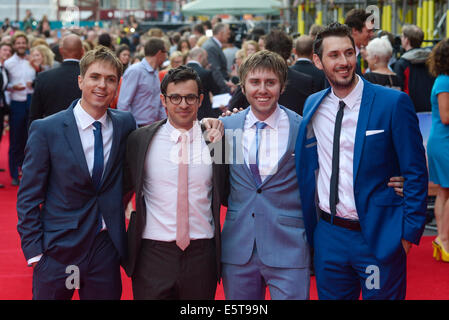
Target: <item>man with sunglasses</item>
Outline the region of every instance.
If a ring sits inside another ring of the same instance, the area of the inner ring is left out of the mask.
[[[156,121],[166,118],[166,114],[159,97],[160,93],[160,83],[158,73],[158,69],[167,58],[167,51],[164,41],[159,38],[151,37],[146,43],[144,47],[145,58],[139,63],[134,64],[127,69],[123,76],[119,97],[117,105],[117,109],[131,112],[136,120],[138,126],[141,127],[148,125]]]
[[[217,165],[212,163],[212,159],[209,149],[214,150],[215,144],[209,144],[209,148],[202,134],[202,130],[197,120],[197,113],[203,99],[201,80],[192,68],[181,66],[169,71],[162,81],[160,98],[169,118],[136,130],[129,137],[125,163],[125,202],[129,201],[133,193],[137,194],[136,201],[136,212],[132,213],[128,230],[128,240],[129,256],[125,270],[132,279],[134,299],[214,299],[217,282],[220,277],[220,197],[222,185]]]

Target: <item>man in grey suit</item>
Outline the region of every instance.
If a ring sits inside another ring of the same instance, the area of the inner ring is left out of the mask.
[[[303,222],[301,205],[296,177],[294,148],[301,120],[298,114],[278,104],[278,99],[286,84],[288,69],[286,61],[278,54],[264,50],[251,55],[242,65],[239,71],[243,92],[251,106],[244,111],[222,119],[225,129],[228,170],[227,186],[223,190],[231,190],[221,198],[227,200],[228,208],[222,232],[222,272],[225,295],[227,299],[264,299],[267,285],[272,299],[308,299],[310,279],[310,253]]]
[[[206,50],[208,54],[208,62],[211,66],[213,74],[215,80],[219,86],[222,93],[230,92],[230,88],[234,86],[232,84],[229,80],[229,75],[227,71],[227,61],[222,49],[222,45],[227,42],[230,36],[230,29],[228,25],[221,23],[219,23],[214,26],[213,31],[213,37],[210,38],[203,44],[202,48]]]

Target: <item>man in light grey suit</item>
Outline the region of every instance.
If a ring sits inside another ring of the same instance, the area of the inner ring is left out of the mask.
[[[279,97],[285,87],[287,77],[288,67],[284,59],[276,53],[263,50],[254,54],[243,63],[239,71],[243,91],[251,106],[244,111],[222,119],[226,134],[227,165],[225,169],[229,171],[228,187],[223,188],[230,191],[221,198],[227,200],[228,209],[222,233],[222,270],[223,282],[226,299],[264,299],[267,285],[272,299],[308,299],[310,279],[310,254],[303,222],[301,205],[296,177],[294,148],[301,120],[299,115],[278,104]]]
[[[227,80],[229,80],[229,75],[227,71],[227,61],[222,49],[222,44],[227,42],[230,36],[230,29],[228,25],[221,23],[217,23],[213,29],[213,37],[209,38],[203,45],[202,48],[206,50],[208,54],[208,62],[211,66],[211,67],[215,81],[219,86],[222,93],[230,92],[230,88],[233,84]]]

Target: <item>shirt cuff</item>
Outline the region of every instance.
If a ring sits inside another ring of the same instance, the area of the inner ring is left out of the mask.
[[[37,262],[42,258],[43,254],[41,254],[32,258],[27,261],[29,267],[30,266],[32,265],[32,263]]]

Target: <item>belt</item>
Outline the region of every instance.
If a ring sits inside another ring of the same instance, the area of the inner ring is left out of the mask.
[[[361,231],[361,227],[360,224],[358,220],[353,220],[345,219],[334,215],[333,220],[333,224],[340,227],[355,231]],[[320,209],[321,219],[329,223],[331,223],[331,218],[332,218],[330,214]]]

